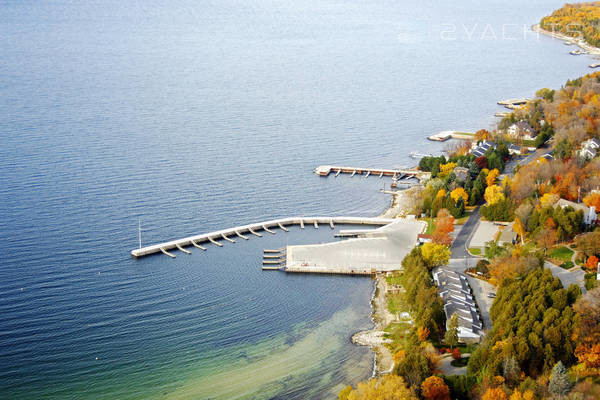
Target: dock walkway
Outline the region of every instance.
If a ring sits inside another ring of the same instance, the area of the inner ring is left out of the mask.
[[[229,239],[227,235],[239,235],[247,232],[258,236],[263,236],[256,231],[270,231],[270,228],[282,228],[279,226],[298,225],[303,227],[305,223],[312,223],[316,227],[319,223],[332,225],[333,224],[366,225],[382,226],[387,225],[394,221],[393,219],[385,218],[351,217],[292,217],[256,223],[193,236],[132,250],[130,254],[134,257],[140,257],[161,252],[175,258],[175,255],[167,251],[169,250],[182,248],[188,246],[193,246],[205,250],[199,243],[209,242],[220,247],[223,245],[216,240]]]

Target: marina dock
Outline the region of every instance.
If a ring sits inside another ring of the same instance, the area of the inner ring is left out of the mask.
[[[131,251],[131,255],[136,258],[157,253],[162,253],[170,257],[175,258],[175,254],[168,251],[184,249],[191,246],[205,250],[207,249],[201,245],[204,243],[211,243],[219,247],[224,246],[220,241],[227,239],[230,243],[233,239],[227,237],[236,235],[242,237],[244,233],[249,233],[259,237],[263,235],[257,231],[269,231],[275,234],[277,229],[291,225],[299,225],[303,228],[305,223],[310,224],[314,224],[316,228],[319,223],[331,225],[335,224],[358,225],[385,226],[394,221],[393,219],[384,218],[342,217],[294,217],[279,219],[230,228],[218,231],[201,234],[167,242],[139,248]]]
[[[379,176],[377,177],[390,176],[395,178],[398,180],[405,178],[413,177],[419,179],[419,181],[430,179],[432,173],[413,169],[390,169],[368,168],[357,167],[335,166],[323,165],[325,166],[318,166],[314,171],[314,173],[320,176],[325,177],[334,172],[337,177],[340,173],[347,174],[351,174],[351,176],[365,174],[365,177],[372,176]],[[329,223],[329,221],[325,221],[324,223]]]

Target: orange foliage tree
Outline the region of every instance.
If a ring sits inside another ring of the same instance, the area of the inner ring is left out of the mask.
[[[432,234],[433,242],[439,244],[450,245],[452,240],[449,234],[454,231],[454,218],[446,209],[442,209],[438,211],[436,224],[436,228]]]
[[[430,376],[422,382],[421,386],[422,392],[423,397],[427,400],[450,400],[450,392],[448,386],[444,382],[442,378],[435,376]]]
[[[591,207],[591,206],[595,207],[595,211],[600,211],[600,193],[594,193],[584,197],[583,201],[587,206]]]
[[[430,334],[430,330],[428,328],[420,326],[417,330],[417,336],[419,340],[419,341],[423,342],[426,341]]]
[[[592,271],[596,271],[598,266],[598,258],[594,255],[593,255],[587,259],[585,266],[588,270]]]

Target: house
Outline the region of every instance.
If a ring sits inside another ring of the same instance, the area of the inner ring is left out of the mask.
[[[510,125],[507,131],[508,135],[514,138],[520,138],[526,140],[532,140],[538,135],[535,131],[527,121],[522,120],[514,124]]]
[[[464,167],[455,167],[453,170],[457,180],[462,182],[466,181],[469,176],[469,169]]]
[[[433,238],[433,236],[428,234],[418,234],[417,238],[418,242],[418,245],[421,245],[425,243],[432,242]]]
[[[478,342],[481,338],[483,334],[483,324],[475,302],[466,276],[446,268],[440,267],[433,271],[433,275],[434,281],[438,289],[438,293],[444,302],[444,310],[448,324],[451,317],[456,314],[458,318],[458,333],[459,341],[464,342]]]
[[[521,147],[513,144],[509,144],[508,148],[509,152],[509,154],[514,155],[520,155],[522,154],[521,149]]]
[[[478,144],[473,144],[471,149],[470,152],[477,157],[480,157],[484,155],[490,148],[494,148],[494,150],[497,146],[496,144],[492,142],[483,141]]]
[[[594,207],[589,207],[582,203],[577,203],[560,198],[555,204],[555,207],[559,206],[560,208],[571,207],[575,210],[579,210],[583,211],[584,215],[584,224],[589,225],[594,224],[597,220],[597,215]]]
[[[596,156],[600,147],[600,140],[596,138],[592,138],[582,142],[581,147],[577,152],[578,157],[586,160],[590,160]]]

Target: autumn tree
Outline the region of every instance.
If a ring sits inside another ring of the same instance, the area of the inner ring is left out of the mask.
[[[419,341],[423,342],[427,340],[430,334],[430,330],[427,328],[419,326],[417,330],[417,336],[419,340]]]
[[[583,201],[587,206],[591,207],[593,206],[597,212],[600,211],[600,193],[597,192],[584,197]]]
[[[478,142],[486,140],[489,140],[491,137],[491,132],[490,132],[485,129],[479,129],[475,134],[475,140]]]
[[[450,319],[448,323],[448,327],[446,332],[444,338],[445,343],[451,346],[451,348],[457,345],[459,340],[458,333],[458,318],[457,314],[453,314]]]
[[[552,247],[556,244],[558,238],[556,229],[549,227],[545,227],[540,229],[536,235],[536,242],[539,247],[543,250],[545,256],[548,249]]]
[[[448,387],[442,378],[435,376],[431,376],[425,379],[421,385],[421,392],[424,399],[429,400],[450,400],[450,391]]]
[[[450,196],[454,201],[456,203],[462,198],[464,203],[468,202],[469,196],[467,192],[466,192],[464,188],[459,186],[451,192]]]
[[[585,255],[589,257],[600,253],[600,232],[589,232],[591,233],[582,234],[575,238],[575,243],[577,247],[577,250],[581,252]]]
[[[447,264],[449,260],[450,256],[450,251],[448,247],[444,245],[433,243],[426,243],[421,246],[421,253],[424,260],[428,267],[432,268],[436,266]]]
[[[402,377],[390,374],[379,378],[374,378],[367,381],[358,383],[356,389],[352,389],[351,387],[347,387],[340,392],[338,396],[339,400],[419,400],[416,396],[406,385]]]
[[[488,388],[482,397],[482,400],[508,400],[508,397],[504,391],[499,387],[495,387],[497,388]]]
[[[454,218],[446,209],[442,209],[438,211],[436,223],[436,227],[432,235],[434,243],[447,245],[451,244],[452,240],[450,234],[454,229],[453,222],[454,224]]]
[[[522,244],[524,244],[525,230],[525,228],[518,217],[515,219],[512,227],[514,232],[518,235],[520,239]]]
[[[490,186],[489,186],[485,189],[484,198],[489,205],[493,205],[494,204],[504,200],[505,196],[503,190],[500,186],[494,185]]]
[[[598,258],[594,255],[592,256],[590,256],[587,260],[585,266],[589,271],[593,271],[595,272],[598,268]]]
[[[499,173],[498,169],[497,169],[493,168],[495,169],[490,170],[487,175],[486,178],[486,182],[487,186],[490,186],[495,185],[497,177],[498,177],[500,173]]]

